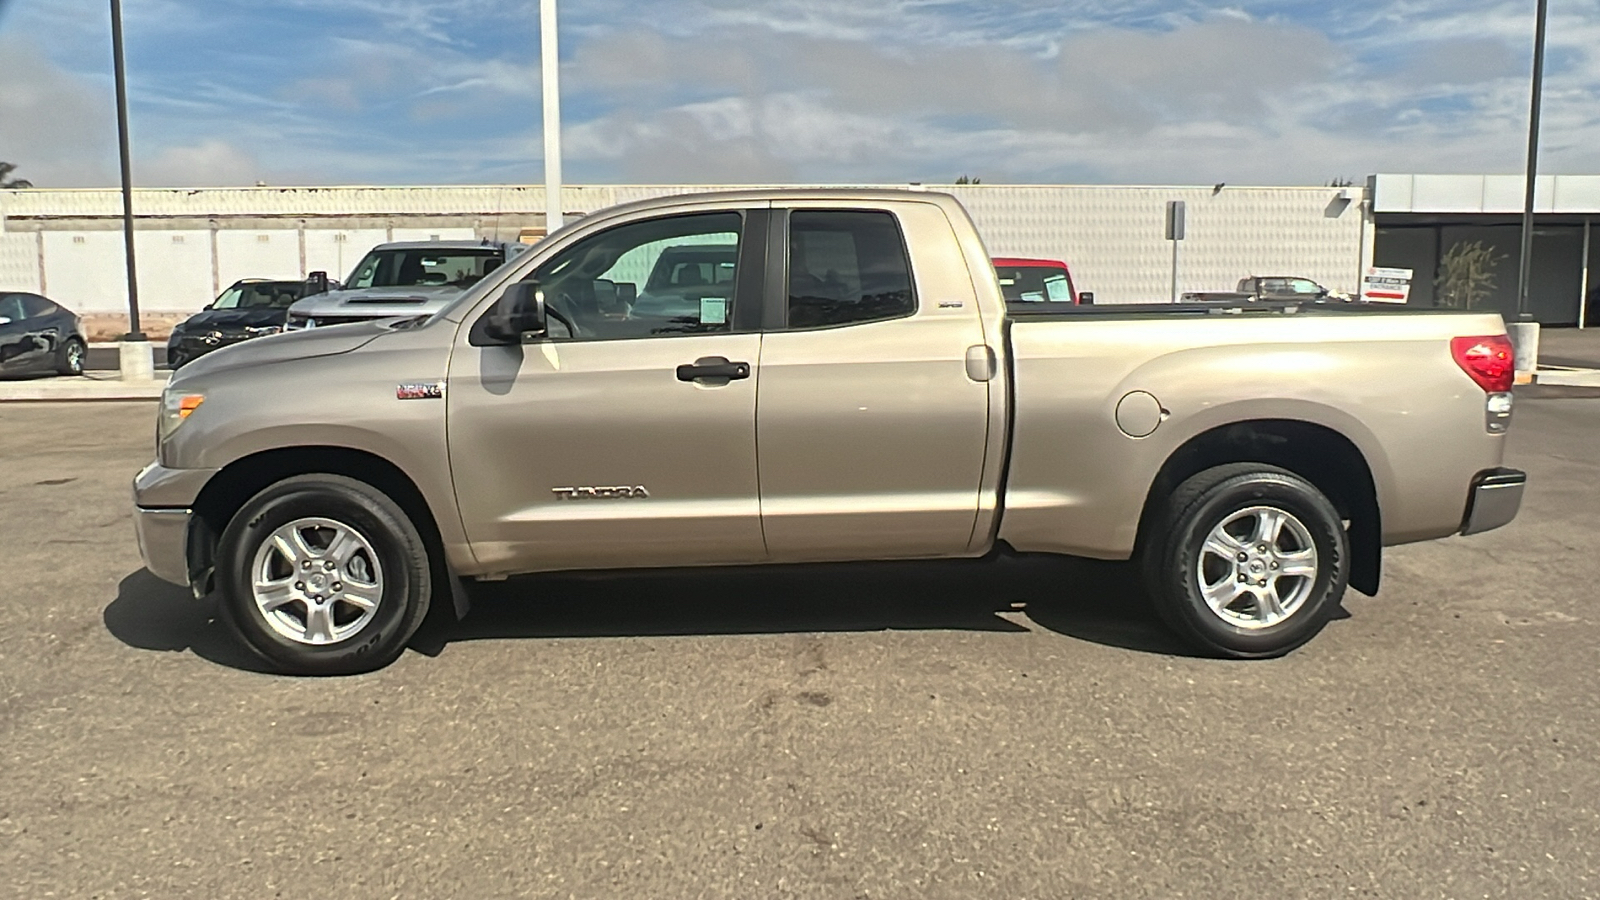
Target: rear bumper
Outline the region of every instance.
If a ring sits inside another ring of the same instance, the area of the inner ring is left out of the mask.
[[[190,585],[186,544],[192,512],[187,509],[150,509],[134,507],[134,521],[142,560],[149,571],[162,580],[186,587]]]
[[[1503,526],[1513,520],[1519,511],[1527,477],[1525,472],[1508,468],[1496,468],[1479,472],[1473,479],[1460,533],[1464,535],[1476,534]]]

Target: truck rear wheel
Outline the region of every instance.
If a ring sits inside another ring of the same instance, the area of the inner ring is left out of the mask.
[[[291,477],[268,487],[249,500],[231,519],[219,541],[216,572],[222,612],[247,645],[285,673],[309,675],[349,674],[381,668],[398,657],[427,614],[432,590],[428,551],[416,527],[394,501],[368,484],[342,476],[320,474]]]
[[[1314,637],[1340,603],[1348,583],[1348,539],[1338,512],[1320,491],[1297,474],[1261,463],[1220,465],[1185,480],[1160,509],[1145,552],[1144,576],[1154,607],[1166,623],[1192,644],[1212,655],[1235,658],[1264,658],[1285,654]]]

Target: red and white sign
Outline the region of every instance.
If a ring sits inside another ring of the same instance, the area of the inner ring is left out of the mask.
[[[1414,270],[1410,269],[1369,267],[1364,277],[1360,299],[1367,301],[1403,304],[1407,302]]]

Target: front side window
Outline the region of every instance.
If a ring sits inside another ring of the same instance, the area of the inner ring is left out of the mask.
[[[302,286],[296,282],[253,282],[228,288],[212,305],[212,309],[285,309],[299,299]]]
[[[800,211],[791,213],[789,231],[789,277],[788,326],[795,329],[837,326],[895,318],[911,314],[916,307],[907,253],[896,220],[890,213],[869,211]]]
[[[465,289],[483,278],[505,261],[499,248],[468,249],[409,248],[373,250],[362,259],[345,282],[345,289],[423,286],[449,286]]]
[[[599,340],[731,332],[742,221],[741,213],[730,212],[667,217],[622,225],[581,240],[539,268],[534,274],[544,291],[552,338]]]

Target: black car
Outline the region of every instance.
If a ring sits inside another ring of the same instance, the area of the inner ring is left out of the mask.
[[[277,281],[246,279],[235,283],[201,311],[174,328],[168,343],[167,360],[169,367],[175,369],[217,348],[282,331],[286,320],[288,307],[305,295],[306,283],[298,281]]]
[[[80,317],[45,297],[31,293],[0,293],[0,373],[13,374],[52,372],[64,375],[81,375],[84,370],[87,348]]]

